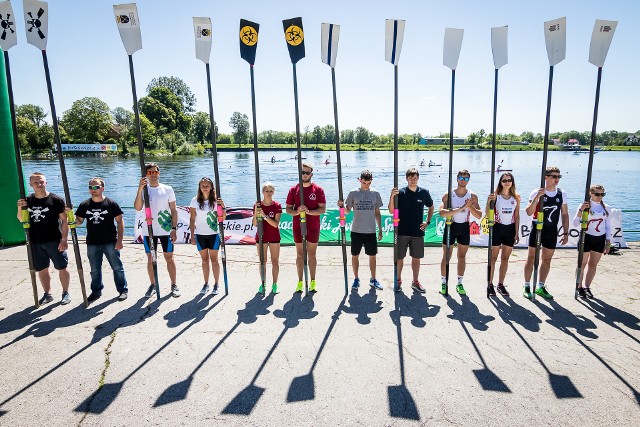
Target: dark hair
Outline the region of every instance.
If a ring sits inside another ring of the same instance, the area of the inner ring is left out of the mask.
[[[361,172],[360,178],[364,180],[372,180],[372,173],[368,170],[366,169]]]
[[[500,178],[499,178],[495,192],[496,196],[502,194],[503,187],[502,183],[502,179],[507,176],[511,178],[512,180],[512,184],[509,190],[509,193],[512,197],[517,198],[518,196],[516,190],[515,178],[514,177],[510,172],[506,172],[502,174],[501,174]]]
[[[463,170],[459,170],[457,174],[457,177],[463,176],[467,176],[470,177],[471,175],[469,171],[465,169],[461,169]]]
[[[160,170],[159,165],[153,162],[150,162],[145,164],[145,171],[147,171],[155,167],[159,172]]]
[[[89,180],[89,183],[93,181],[97,181],[100,182],[102,188],[103,187],[105,186],[105,183],[103,179],[99,177],[94,177]]]
[[[549,176],[549,174],[553,173],[557,173],[559,174],[561,172],[559,167],[555,166],[547,166],[545,172],[545,176]]]
[[[208,182],[211,186],[211,190],[208,197],[209,207],[210,211],[213,211],[217,197],[216,196],[216,192],[215,187],[212,180],[208,177],[204,177],[199,180],[196,199],[199,206],[202,211],[204,206],[205,199],[200,187],[200,183],[204,181]]]
[[[599,189],[600,190],[605,193],[605,189],[603,185],[599,184],[595,184],[590,186],[590,193],[592,193]],[[602,207],[605,212],[606,216],[609,216],[609,212],[607,210],[603,201],[603,199],[601,199],[600,203]]]
[[[411,177],[409,176],[415,175],[419,177],[419,171],[414,167],[410,167],[412,168],[407,169],[406,174],[405,173],[406,178]]]

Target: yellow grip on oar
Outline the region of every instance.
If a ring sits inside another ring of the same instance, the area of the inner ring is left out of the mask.
[[[21,212],[22,220],[21,220],[23,228],[26,229],[30,228],[29,214],[27,209],[22,209]]]
[[[589,210],[583,210],[581,217],[581,227],[586,233],[586,229],[588,228],[588,222]]]
[[[543,228],[544,217],[544,213],[541,211],[540,210],[537,214],[536,227],[537,230],[542,230]]]
[[[66,212],[67,216],[68,224],[70,228],[75,229],[76,227],[76,222],[74,214],[72,210],[70,210]]]
[[[487,214],[487,224],[490,228],[491,227],[495,224],[495,210],[490,208]]]
[[[302,223],[306,223],[306,212],[300,212],[299,216],[300,218],[300,222]]]

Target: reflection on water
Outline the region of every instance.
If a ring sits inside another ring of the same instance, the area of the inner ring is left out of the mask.
[[[138,158],[125,159],[106,157],[102,158],[65,158],[71,193],[74,205],[89,197],[87,185],[89,179],[96,176],[105,178],[107,184],[105,194],[119,202],[123,207],[132,206],[140,174]],[[640,152],[600,152],[595,155],[592,183],[602,183],[607,189],[606,203],[618,208],[640,210],[640,201],[630,187],[640,175],[637,169]],[[220,152],[219,160],[222,197],[229,206],[251,206],[256,198],[253,152]],[[195,195],[199,179],[205,176],[214,177],[211,157],[162,157],[151,159],[161,166],[161,182],[173,186],[179,205],[187,205]],[[359,185],[357,179],[363,169],[371,170],[374,177],[373,187],[380,191],[386,205],[393,182],[393,152],[362,152],[341,152],[343,182],[345,194]],[[443,151],[433,152],[399,152],[399,185],[405,185],[404,172],[408,167],[416,167],[421,171],[420,185],[431,191],[434,200],[439,200],[446,190],[448,178],[448,153]],[[276,187],[275,199],[284,204],[288,189],[297,182],[296,151],[276,151],[260,150],[260,177],[262,181],[271,181]],[[559,186],[568,193],[571,216],[584,196],[588,155],[575,155],[571,152],[548,152],[548,164],[560,166],[563,177]],[[525,200],[532,189],[539,187],[542,152],[501,151],[496,154],[496,165],[502,163],[503,169],[513,169],[517,188]],[[491,153],[484,151],[458,151],[453,155],[453,171],[468,169],[471,173],[470,188],[479,195],[481,207],[489,192]],[[335,152],[308,151],[302,154],[315,167],[313,180],[323,187],[330,207],[334,207],[338,196],[336,161]],[[63,195],[57,160],[24,160],[25,175],[37,171],[47,174],[50,191]],[[626,229],[640,229],[640,214],[626,214],[623,222]],[[125,220],[131,225],[133,218],[133,210],[125,209]],[[430,160],[443,166],[427,167]]]

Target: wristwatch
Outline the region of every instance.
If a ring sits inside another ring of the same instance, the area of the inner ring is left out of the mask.
[[[173,230],[177,230],[177,227],[176,226],[172,226],[171,229]]]
[[[427,223],[425,224],[430,225],[430,222],[432,221],[429,220],[425,222]]]

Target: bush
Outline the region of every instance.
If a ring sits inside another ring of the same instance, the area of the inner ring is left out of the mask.
[[[174,153],[174,154],[179,155],[194,155],[198,153],[198,151],[196,147],[192,144],[185,142],[178,147]]]

